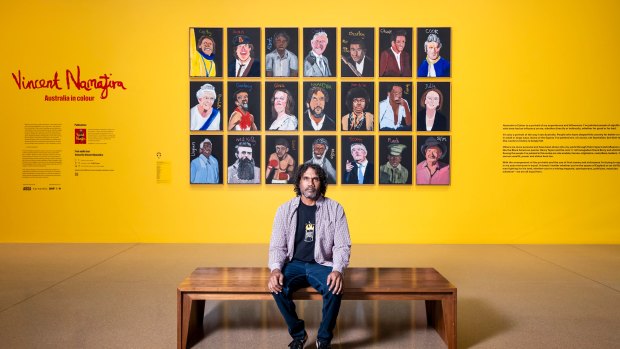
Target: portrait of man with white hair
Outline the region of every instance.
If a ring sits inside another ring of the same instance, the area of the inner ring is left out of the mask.
[[[190,165],[190,183],[195,184],[221,184],[221,164],[218,160],[222,154],[222,136],[218,135],[210,135],[206,137],[203,135],[190,135],[190,158],[192,158]]]
[[[450,37],[450,28],[418,28],[418,38],[421,43],[423,39],[423,52],[421,52],[421,47],[418,51],[419,59],[418,58],[419,66],[417,73],[417,77],[450,77],[450,69],[449,52],[448,47],[444,48],[449,41]],[[441,55],[440,52],[447,54],[448,55]]]
[[[374,140],[373,136],[361,136],[353,137],[343,136],[342,142],[343,160],[343,173],[342,184],[374,184],[374,167],[372,161],[374,157]],[[350,155],[344,156],[346,151],[350,151]]]
[[[320,29],[304,28],[304,37],[307,43],[309,38],[310,47],[308,47],[306,43],[305,48],[308,53],[304,59],[304,76],[309,77],[327,77],[336,75],[331,71],[336,68],[331,66],[328,57],[335,57],[335,44],[329,45],[330,38],[335,39],[335,28],[327,29]],[[331,64],[334,64],[333,60]]]
[[[314,164],[320,166],[325,172],[327,176],[327,180],[329,184],[335,184],[337,175],[334,164],[336,160],[336,154],[335,150],[336,140],[336,136],[304,136],[304,148],[305,146],[304,156],[306,164]]]

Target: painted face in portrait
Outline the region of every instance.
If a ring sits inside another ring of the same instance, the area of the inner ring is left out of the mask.
[[[204,38],[201,42],[200,44],[200,48],[204,53],[208,55],[212,55],[213,53],[214,45],[213,41],[209,38]]]
[[[276,153],[279,158],[283,158],[288,152],[289,150],[286,146],[282,145],[276,145],[275,150]]]
[[[426,48],[426,52],[429,59],[434,60],[435,60],[439,57],[440,49],[439,44],[436,42],[427,42]]]
[[[288,45],[288,41],[285,36],[281,35],[280,35],[275,38],[275,46],[277,50],[277,51],[282,52],[287,49]]]
[[[312,111],[314,115],[320,115],[323,113],[325,106],[325,96],[322,91],[318,91],[312,95],[309,105],[310,110]]]
[[[364,52],[360,45],[358,44],[351,44],[349,49],[351,58],[357,63],[361,62],[365,56]]]
[[[249,97],[247,93],[248,92],[239,92],[237,95],[237,99],[235,102],[235,104],[239,107],[244,108],[242,109],[248,110],[248,103]]]
[[[244,62],[250,59],[251,55],[251,46],[247,44],[241,44],[236,47],[236,52],[237,56],[240,61]]]
[[[253,159],[252,154],[252,149],[253,148],[249,147],[240,146],[239,148],[238,146],[236,157],[241,160],[244,159],[248,160],[252,160]]]
[[[439,147],[435,146],[431,146],[426,149],[425,156],[426,160],[430,163],[434,163],[438,161],[441,157],[442,155],[442,151]]]
[[[320,56],[324,52],[326,48],[328,43],[328,39],[326,35],[317,35],[311,42],[312,49],[315,54]]]
[[[237,95],[235,103],[236,105],[241,107],[246,110],[248,110],[248,104],[249,98],[248,93],[244,92],[241,92],[237,94]]]
[[[359,145],[356,145],[351,148],[351,153],[353,158],[356,162],[360,163],[366,160],[367,152],[364,147],[363,147]]]
[[[288,96],[285,92],[281,91],[277,91],[274,96],[274,108],[275,110],[278,114],[285,113],[285,110]]]
[[[397,104],[400,104],[402,100],[402,88],[399,86],[393,86],[389,93],[389,96],[390,100]]]
[[[321,187],[320,181],[318,175],[314,169],[308,168],[302,175],[300,180],[299,187],[301,194],[305,197],[309,199],[314,200],[318,199],[320,191],[320,185]]]
[[[363,113],[365,109],[366,105],[366,99],[364,98],[354,98],[352,101],[353,111],[354,113],[359,114]]]
[[[392,154],[388,155],[388,160],[390,165],[395,168],[399,166],[402,160],[402,156],[398,155],[390,155]]]
[[[324,144],[318,144],[318,143],[313,146],[313,154],[316,159],[319,160],[323,159],[324,156],[327,148],[326,147]]]
[[[215,99],[215,94],[211,93],[212,92],[208,92],[204,95],[198,100],[200,107],[204,110],[210,110],[212,107],[214,103]]]
[[[434,91],[431,91],[426,94],[425,101],[425,105],[427,109],[432,110],[436,110],[439,105],[439,103],[440,99],[439,94]]]
[[[399,53],[403,51],[406,44],[406,37],[404,36],[397,36],[395,40],[396,41],[392,41],[392,47],[394,50],[395,51]]]
[[[211,142],[204,142],[202,147],[201,149],[201,153],[208,157],[211,155],[212,151],[212,146]]]

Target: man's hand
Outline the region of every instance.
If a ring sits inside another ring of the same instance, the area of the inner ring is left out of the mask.
[[[351,172],[354,166],[353,165],[348,159],[346,162],[346,172]]]
[[[279,269],[274,269],[271,273],[268,284],[268,289],[272,292],[277,294],[281,292],[282,292],[282,287],[284,279],[284,276]],[[329,282],[329,277],[328,279],[328,284]]]
[[[327,280],[327,284],[329,287],[329,291],[333,292],[332,293],[337,295],[342,293],[343,288],[343,284],[342,275],[340,272],[336,271],[332,271],[328,276]]]
[[[406,111],[410,111],[410,108],[408,103],[406,99],[402,98],[401,97],[401,102],[400,104],[404,107]]]

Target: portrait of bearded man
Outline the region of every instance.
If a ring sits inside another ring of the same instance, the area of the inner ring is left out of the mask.
[[[228,167],[228,184],[260,184],[260,168],[256,166],[253,156],[253,147],[251,143],[246,141],[240,141],[235,146],[235,158],[237,159],[232,165]]]

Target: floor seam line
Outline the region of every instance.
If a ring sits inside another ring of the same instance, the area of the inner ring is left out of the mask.
[[[37,292],[3,309],[0,309],[0,314],[39,295],[75,277],[96,267],[110,260],[115,257],[119,256],[120,254],[124,253],[137,246],[141,243],[136,243],[123,250],[120,251],[111,256],[108,257],[65,278]]]
[[[536,258],[555,266],[556,266],[572,273],[580,277],[598,284],[617,292],[620,293],[620,290],[617,289],[611,286],[597,280],[591,278],[569,268],[559,264],[551,261],[518,247],[517,245],[509,245],[516,249]]]

